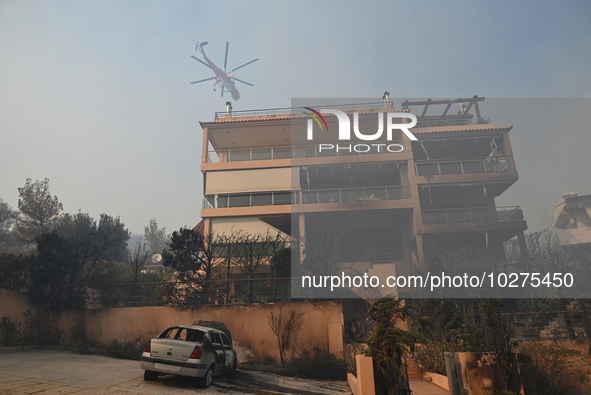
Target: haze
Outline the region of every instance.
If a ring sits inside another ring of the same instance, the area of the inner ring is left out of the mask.
[[[209,42],[208,57],[222,66],[225,43],[230,42],[228,66],[233,68],[257,57],[261,60],[236,72],[235,76],[256,86],[237,85],[242,98],[233,104],[235,110],[288,107],[293,97],[380,97],[386,89],[399,98],[448,98],[486,96],[481,112],[497,126],[515,124],[511,137],[520,179],[496,204],[521,205],[531,231],[549,226],[552,202],[568,189],[591,194],[588,170],[591,166],[590,100],[567,100],[563,98],[591,98],[591,4],[583,1],[543,2],[362,2],[326,1],[322,2],[104,1],[98,2],[0,0],[0,196],[16,209],[19,189],[27,179],[50,179],[51,191],[62,201],[66,212],[119,215],[132,232],[140,234],[153,216],[170,232],[184,225],[193,226],[200,220],[202,185],[200,169],[201,131],[198,121],[212,121],[215,111],[224,111],[228,97],[220,98],[212,89],[213,81],[190,86],[189,82],[213,76],[212,72],[189,57],[196,52],[192,40]],[[523,100],[493,101],[489,98],[549,98],[542,101]]]

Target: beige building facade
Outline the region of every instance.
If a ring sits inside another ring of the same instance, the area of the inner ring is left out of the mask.
[[[487,250],[498,256],[504,255],[503,242],[518,235],[521,241],[527,226],[520,207],[498,207],[494,201],[519,179],[509,137],[512,126],[497,126],[479,113],[483,97],[451,100],[405,101],[397,108],[385,97],[383,102],[360,105],[332,106],[345,112],[352,118],[356,112],[360,129],[375,130],[379,117],[394,112],[414,114],[419,122],[411,130],[417,140],[413,141],[400,130],[395,130],[389,141],[353,141],[350,150],[345,143],[328,150],[335,139],[315,124],[313,140],[308,140],[305,131],[309,117],[304,108],[294,108],[217,113],[213,122],[201,122],[203,133],[201,169],[203,176],[203,206],[201,211],[203,231],[218,234],[239,230],[249,233],[281,233],[302,241],[338,218],[347,251],[341,259],[342,266],[356,273],[367,273],[381,278],[388,275],[410,273],[412,267],[423,260],[427,249],[466,245]],[[327,130],[338,130],[337,117],[325,114]],[[306,254],[302,247],[298,260],[302,264]],[[398,148],[387,149],[389,144],[396,144]]]

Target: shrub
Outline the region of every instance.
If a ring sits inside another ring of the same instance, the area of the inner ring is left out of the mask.
[[[113,339],[108,345],[106,351],[108,355],[112,357],[121,359],[140,360],[142,354],[145,346],[145,342],[142,338],[138,338],[133,341],[129,341],[121,342],[117,339]]]
[[[304,324],[303,317],[304,313],[300,312],[296,309],[291,310],[284,312],[282,306],[278,312],[270,311],[268,314],[268,324],[271,330],[278,340],[278,345],[280,357],[281,367],[285,367],[287,359],[288,353],[293,351],[295,347],[298,335]]]
[[[19,328],[21,323],[18,320],[11,317],[3,317],[0,321],[0,334],[2,335],[2,339],[4,346],[8,347],[13,345],[14,343],[21,335]]]
[[[449,351],[447,348],[445,343],[442,343],[436,340],[432,340],[426,343],[416,347],[413,359],[419,364],[419,368],[421,372],[431,372],[446,375],[446,367],[445,363],[444,352]]]
[[[470,332],[468,326],[465,334],[455,334],[451,335],[446,339],[442,341],[435,339],[431,339],[427,342],[416,347],[413,359],[419,364],[419,368],[422,373],[427,372],[431,372],[446,375],[445,352],[449,352],[453,353],[458,352],[464,352],[469,351],[480,352],[480,349],[475,351],[471,349],[464,338],[470,338]]]
[[[346,380],[347,370],[347,362],[325,350],[315,346],[312,350],[305,349],[299,357],[292,360],[290,364],[293,373],[303,378],[323,379],[340,380]]]
[[[521,346],[523,354],[528,358],[527,362],[533,380],[539,395],[557,395],[562,394],[577,395],[588,394],[589,376],[587,361],[584,354],[580,351],[558,343],[554,343],[539,341],[523,342]]]
[[[32,309],[29,309],[23,314],[26,318],[25,325],[22,335],[22,337],[26,343],[30,344],[51,345],[59,344],[65,336],[65,332],[60,329],[56,317],[52,313],[48,304],[42,304]]]

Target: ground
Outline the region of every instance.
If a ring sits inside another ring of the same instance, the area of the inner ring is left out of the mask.
[[[231,378],[225,377],[216,378],[209,389],[198,389],[190,378],[169,376],[160,377],[157,382],[144,382],[143,372],[138,361],[124,360],[101,356],[74,354],[69,352],[33,350],[32,351],[0,353],[0,395],[21,395],[28,394],[51,395],[92,395],[115,394],[119,395],[156,394],[160,395],[197,393],[222,394],[250,394],[267,395],[286,394],[303,395],[318,394],[333,395],[352,394],[345,381],[333,381],[311,380],[280,376],[270,373],[239,370]],[[449,393],[425,381],[411,380],[412,395],[444,395]]]
[[[74,354],[67,352],[35,350],[31,351],[0,354],[0,395],[38,394],[43,395],[63,395],[67,394],[84,395],[115,394],[122,395],[151,394],[187,394],[191,393],[254,394],[267,395],[274,394],[296,394],[300,395],[317,394],[352,394],[345,381],[331,381],[309,380],[279,376],[267,373],[238,370],[232,378],[216,378],[209,389],[198,389],[190,378],[168,376],[160,377],[157,382],[144,382],[143,372],[138,361],[121,360],[103,356]]]
[[[441,388],[431,383],[424,380],[410,380],[410,386],[413,395],[448,395],[449,393],[448,391]]]

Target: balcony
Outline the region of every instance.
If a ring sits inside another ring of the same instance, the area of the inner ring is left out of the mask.
[[[223,194],[205,197],[203,201],[202,209],[240,207],[271,206],[298,204],[307,204],[330,203],[382,201],[405,199],[411,199],[410,186],[382,186],[380,187],[368,187],[301,191],[301,201],[300,198],[300,191],[266,192],[231,194]]]
[[[437,209],[422,210],[423,225],[449,224],[483,222],[500,222],[523,221],[524,217],[521,209],[517,206],[507,206],[494,208],[488,207],[463,208]]]
[[[324,149],[320,152],[319,145],[299,146],[270,147],[258,148],[246,148],[226,150],[208,151],[207,158],[207,163],[233,162],[263,160],[302,158],[329,157],[338,156],[355,156],[360,155],[390,153],[383,146],[395,144],[405,147],[404,140],[398,141],[387,141],[371,142],[367,144],[371,149],[366,152],[359,152],[352,149],[350,151],[342,148],[350,145],[341,143],[339,149]]]
[[[415,175],[420,176],[447,175],[486,173],[495,173],[510,172],[508,157],[502,156],[471,159],[451,161],[423,161],[415,163]]]

